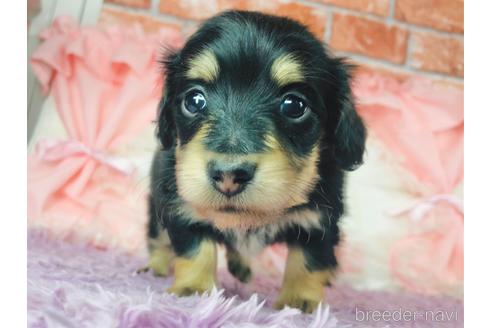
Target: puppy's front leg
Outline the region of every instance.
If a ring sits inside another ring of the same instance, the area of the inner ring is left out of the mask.
[[[174,271],[175,279],[173,284],[167,291],[182,296],[190,295],[196,292],[201,294],[212,289],[216,282],[217,253],[216,248],[216,243],[209,239],[201,239],[192,251],[188,252],[176,257],[174,263]]]
[[[311,240],[306,243],[302,242],[293,243],[289,245],[289,250],[283,282],[280,294],[275,304],[275,308],[282,309],[285,305],[300,309],[304,312],[312,312],[324,298],[324,287],[330,283],[334,276],[334,271],[336,267],[336,261],[333,252],[334,245],[321,240]]]
[[[180,216],[173,216],[167,220],[167,229],[173,250],[176,255],[174,259],[174,273],[175,279],[172,286],[167,290],[180,296],[190,295],[196,292],[200,294],[206,291],[210,291],[215,284],[216,280],[217,254],[216,247],[216,243],[205,226],[198,224],[190,223],[187,219]]]
[[[169,266],[172,261],[174,254],[170,246],[169,238],[165,230],[161,230],[156,238],[149,236],[148,238],[148,242],[149,260],[146,266],[138,270],[137,273],[146,272],[152,270],[155,276],[162,276],[164,277],[168,275]]]
[[[152,270],[155,276],[167,276],[170,265],[174,256],[174,252],[171,248],[171,243],[166,227],[161,223],[161,219],[156,209],[156,205],[154,200],[151,196],[149,199],[149,213],[150,219],[148,223],[147,232],[148,236],[147,243],[149,255],[149,260],[147,265],[136,272],[138,273]]]

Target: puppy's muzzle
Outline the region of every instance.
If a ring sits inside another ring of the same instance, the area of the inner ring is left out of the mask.
[[[208,174],[211,183],[215,189],[227,197],[231,197],[241,193],[252,180],[253,180],[256,169],[256,165],[248,162],[238,163],[222,163],[215,161],[211,161],[208,165]]]

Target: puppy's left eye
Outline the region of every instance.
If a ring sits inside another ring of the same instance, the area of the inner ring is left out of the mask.
[[[289,94],[283,100],[280,106],[280,112],[290,118],[297,119],[302,117],[307,112],[308,108],[307,103],[301,98],[295,95]]]

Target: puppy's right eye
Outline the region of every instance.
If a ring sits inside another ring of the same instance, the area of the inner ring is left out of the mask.
[[[199,91],[195,90],[193,90],[186,94],[185,98],[184,98],[182,107],[186,114],[190,115],[188,114],[194,115],[201,111],[205,110],[207,106],[207,102],[205,97],[203,93]]]

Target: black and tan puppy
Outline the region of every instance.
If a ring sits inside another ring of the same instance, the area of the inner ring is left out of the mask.
[[[328,55],[323,46],[306,28],[293,20],[256,13],[235,11],[224,13],[209,20],[192,36],[181,51],[170,56],[165,61],[167,81],[160,107],[158,133],[163,149],[155,154],[152,173],[152,188],[150,204],[149,242],[151,257],[149,266],[158,274],[166,274],[170,260],[174,265],[175,279],[170,291],[182,295],[210,290],[216,282],[216,245],[220,243],[226,246],[229,271],[242,281],[247,281],[251,275],[248,265],[249,257],[271,243],[286,242],[289,250],[282,290],[275,305],[279,308],[287,305],[311,312],[323,298],[323,287],[330,282],[337,264],[333,249],[339,241],[338,220],[343,212],[344,170],[352,170],[362,162],[365,139],[365,127],[355,111],[350,88],[348,68],[342,60]]]

